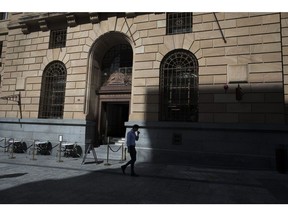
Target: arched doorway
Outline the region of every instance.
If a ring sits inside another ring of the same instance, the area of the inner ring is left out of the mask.
[[[126,129],[124,123],[128,121],[129,115],[131,95],[131,90],[133,59],[133,50],[129,38],[121,32],[109,32],[99,37],[96,41],[91,52],[91,59],[90,69],[91,77],[90,84],[89,109],[87,117],[94,120],[97,125],[96,131],[97,139],[103,141],[107,140],[107,137],[114,137],[121,138],[125,137],[125,133]]]

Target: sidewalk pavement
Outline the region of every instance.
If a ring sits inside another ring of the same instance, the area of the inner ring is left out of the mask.
[[[63,162],[58,162],[58,157],[46,155],[36,155],[36,161],[29,153],[14,154],[15,158],[10,160],[8,153],[0,152],[0,204],[7,204],[288,204],[288,174],[281,174],[273,170],[245,170],[219,169],[208,167],[197,167],[192,164],[188,165],[165,164],[135,163],[135,169],[139,177],[131,177],[129,166],[126,171],[126,175],[123,174],[120,167],[124,162],[112,160],[108,166],[105,159],[98,159],[98,163],[93,162],[91,153],[82,165],[83,158],[70,158],[62,157]]]

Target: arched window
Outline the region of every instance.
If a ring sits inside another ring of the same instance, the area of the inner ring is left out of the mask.
[[[126,44],[119,44],[117,45],[112,47],[105,55],[102,61],[102,84],[105,85],[131,85],[132,66],[133,62],[133,52],[131,46]]]
[[[47,65],[43,73],[41,91],[39,111],[39,118],[61,119],[63,118],[64,102],[65,96],[66,78],[67,74],[65,65],[59,61],[55,61]]]
[[[190,121],[194,122],[198,120],[198,62],[195,56],[190,52],[186,50],[178,49],[168,53],[163,59],[160,66],[160,120],[165,121]]]

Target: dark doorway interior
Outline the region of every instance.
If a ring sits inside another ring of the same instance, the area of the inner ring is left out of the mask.
[[[102,116],[105,120],[103,123],[105,122],[105,127],[103,124],[102,127],[104,126],[105,130],[104,134],[108,137],[125,137],[125,135],[126,129],[124,124],[127,120],[128,122],[129,114],[129,103],[127,102],[118,103],[116,102],[107,102],[103,103],[103,111],[104,111]]]

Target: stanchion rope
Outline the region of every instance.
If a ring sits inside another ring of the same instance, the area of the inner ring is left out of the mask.
[[[111,145],[108,145],[110,150],[113,152],[117,152],[123,147],[121,146],[117,149],[119,150],[114,151],[110,146]]]
[[[2,147],[4,146],[0,146],[0,148],[6,148],[10,146],[11,145],[13,144],[12,143],[8,144],[9,145]]]
[[[53,147],[52,148],[52,149],[60,145],[58,144]]]

